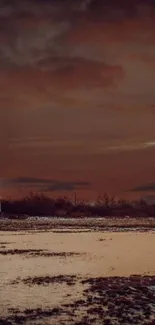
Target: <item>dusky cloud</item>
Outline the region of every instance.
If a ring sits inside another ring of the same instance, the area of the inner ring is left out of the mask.
[[[44,192],[48,192],[71,191],[83,189],[88,188],[91,186],[90,182],[84,181],[79,182],[77,181],[62,181],[50,179],[37,178],[25,177],[18,177],[20,178],[10,179],[2,179],[0,183],[1,187],[3,188],[7,187],[20,188],[25,188],[34,189],[39,191],[43,190]]]
[[[138,192],[154,192],[155,190],[155,182],[151,182],[153,183],[144,184],[137,186],[132,189],[131,190],[131,191]]]

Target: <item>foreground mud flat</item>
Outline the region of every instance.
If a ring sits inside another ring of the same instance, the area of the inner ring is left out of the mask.
[[[22,310],[10,308],[10,314],[0,319],[0,324],[10,325],[17,324],[43,324],[68,325],[94,325],[120,325],[118,324],[127,325],[131,324],[146,325],[151,325],[155,324],[155,277],[141,276],[136,276],[124,277],[119,277],[93,278],[81,279],[74,276],[41,277],[18,279],[18,284],[23,281],[26,286],[51,286],[56,282],[59,286],[61,291],[62,283],[66,282],[66,285],[71,286],[73,292],[77,286],[82,285],[83,289],[81,293],[81,298],[77,300],[75,299],[70,302],[64,303],[56,307],[40,308],[41,307],[35,309],[29,308]]]
[[[155,261],[154,257],[155,247],[154,232],[151,228],[148,232],[127,231],[98,231],[94,228],[89,231],[85,229],[69,229],[63,226],[64,228],[45,231],[35,230],[28,230],[0,231],[0,325],[92,325],[130,325],[134,324],[141,325],[155,325]]]

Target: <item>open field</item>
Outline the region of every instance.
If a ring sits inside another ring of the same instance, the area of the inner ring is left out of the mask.
[[[119,220],[120,224],[113,226],[111,221],[111,227],[103,225],[105,220],[90,221],[84,220],[70,220],[70,222],[62,220],[54,224],[53,220],[30,220],[20,221],[1,221],[0,244],[0,325],[10,325],[14,324],[33,325],[89,325],[93,324],[98,325],[102,324],[108,325],[155,324],[155,261],[154,257],[155,247],[155,232],[153,227],[147,228],[146,223],[139,225],[141,231],[138,231],[133,220],[128,220],[129,228],[123,227],[124,220]],[[2,232],[2,227],[5,223],[6,228]]]

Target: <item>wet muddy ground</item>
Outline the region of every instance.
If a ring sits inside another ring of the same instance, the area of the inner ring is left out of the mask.
[[[27,308],[23,310],[12,308],[8,309],[10,314],[0,319],[0,324],[69,324],[84,325],[97,324],[114,325],[137,324],[142,325],[151,324],[155,324],[155,277],[140,276],[122,277],[115,277],[79,279],[74,276],[62,276],[64,275],[56,277],[46,277],[22,279],[18,280],[18,284],[23,281],[25,285],[37,286],[52,285],[56,282],[60,288],[62,283],[72,286],[72,290],[73,290],[78,281],[83,287],[83,291],[80,299],[75,299],[71,302],[65,303],[65,301],[56,307],[36,308]]]
[[[154,257],[155,247],[154,230],[142,232],[133,230],[129,232],[121,229],[117,232],[111,231],[97,231],[96,226],[91,230],[85,228],[75,229],[66,227],[56,228],[47,231],[38,229],[32,230],[27,229],[23,230],[1,231],[0,236],[0,325],[84,325],[130,325],[134,324],[141,325],[155,325],[155,261]]]

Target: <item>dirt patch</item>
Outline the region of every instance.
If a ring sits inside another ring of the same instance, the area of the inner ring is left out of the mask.
[[[68,276],[63,275],[59,275],[57,276],[48,276],[32,277],[28,277],[24,279],[20,279],[20,278],[15,280],[10,283],[13,284],[17,284],[21,282],[27,285],[46,285],[53,284],[55,283],[60,284],[64,283],[68,285],[74,285],[76,282],[77,277],[73,275]]]
[[[15,242],[11,242],[1,241],[0,244],[1,245],[13,244]]]
[[[71,252],[41,252],[43,253],[39,255],[45,257],[68,257],[77,256],[86,255],[85,253]]]
[[[0,318],[0,325],[13,325],[11,321],[7,320],[10,318],[6,319],[8,318],[3,319],[5,318]]]
[[[89,230],[83,230],[81,229],[77,230],[79,229],[75,230],[71,230],[73,229],[67,230],[62,230],[64,229],[60,230],[52,230],[53,233],[60,233],[63,234],[61,233],[66,234],[70,233],[68,234],[75,233],[88,233],[91,231]]]
[[[23,255],[28,254],[34,256],[34,255],[42,252],[42,250],[34,250],[20,249],[22,250],[18,249],[10,249],[6,250],[2,250],[0,251],[0,255],[21,255],[25,254]]]
[[[40,249],[11,249],[7,250],[0,250],[0,255],[26,255],[28,257],[62,257],[67,257],[83,255],[83,253],[71,252],[51,252]]]
[[[64,311],[60,308],[54,308],[46,310],[39,308],[36,309],[25,309],[22,313],[18,310],[12,310],[12,316],[6,318],[0,319],[0,324],[3,325],[23,324],[27,324],[28,321],[33,321],[47,318],[55,316],[54,317],[61,315],[63,312]]]
[[[12,242],[1,241],[0,244],[0,249],[2,249],[2,250],[6,248],[8,247],[6,246],[14,243]]]
[[[91,315],[95,315],[100,319],[104,319],[104,324],[144,324],[155,315],[155,290],[151,289],[155,287],[155,277],[144,276],[144,277],[134,275],[128,278],[113,277],[111,278],[100,278],[83,280],[81,284],[87,284],[90,286],[84,290],[84,295],[86,298],[87,313]]]

